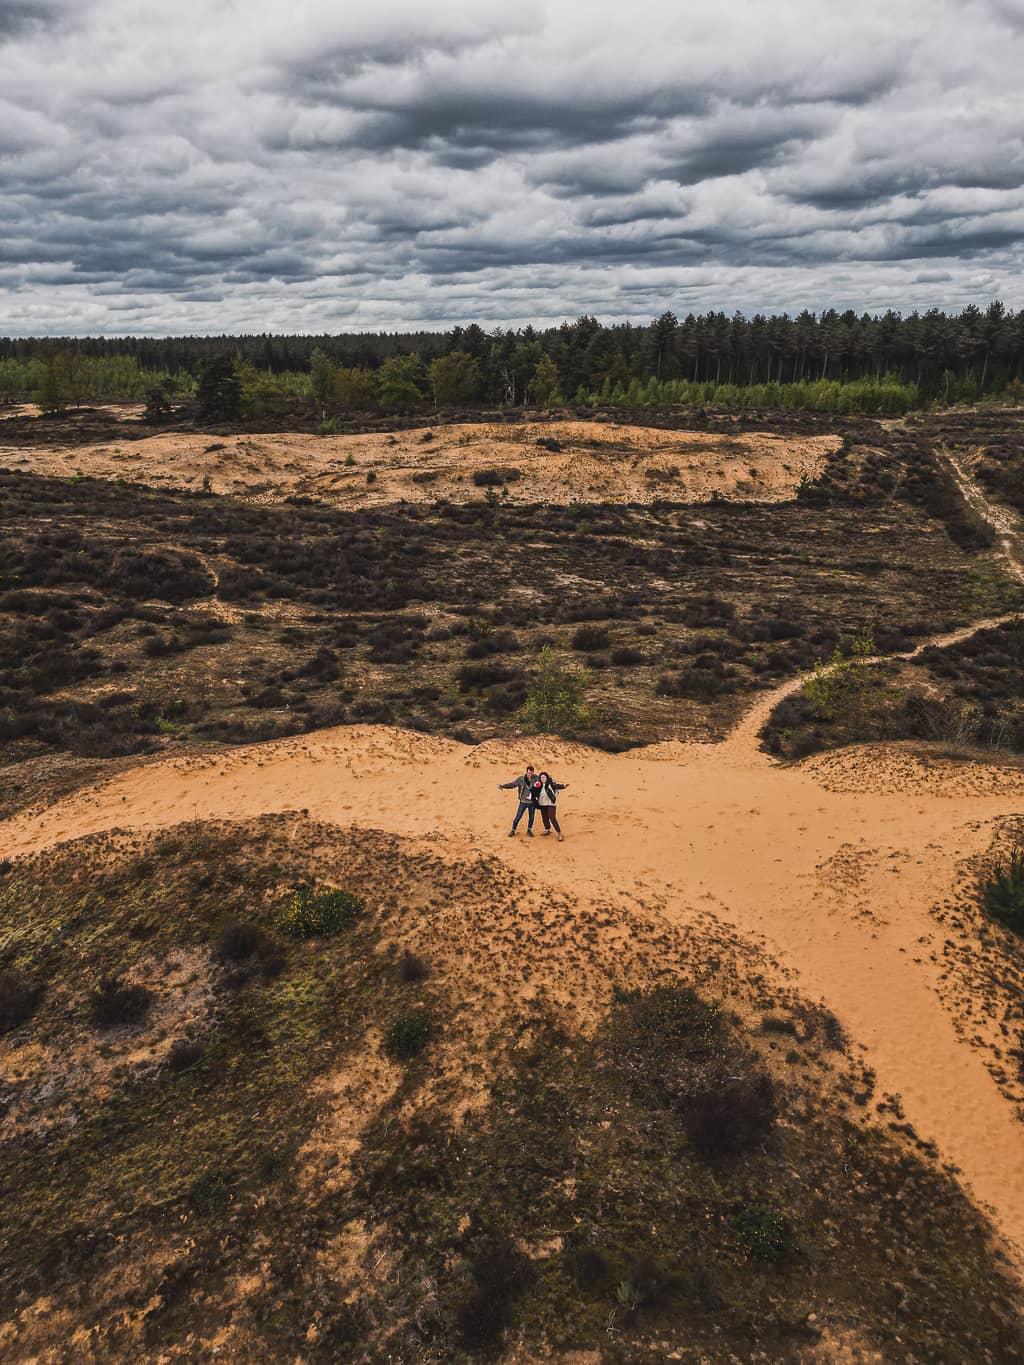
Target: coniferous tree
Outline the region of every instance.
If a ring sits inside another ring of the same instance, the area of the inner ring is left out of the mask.
[[[197,395],[201,415],[205,420],[224,421],[235,421],[241,416],[241,380],[232,357],[226,353],[210,359],[204,366],[199,380]]]

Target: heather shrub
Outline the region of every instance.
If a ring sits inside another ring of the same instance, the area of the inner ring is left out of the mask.
[[[102,979],[90,998],[90,1010],[94,1024],[100,1029],[107,1030],[120,1025],[132,1025],[140,1023],[148,1014],[152,999],[151,993],[145,986],[125,983],[118,976],[107,976]]]
[[[0,971],[0,1035],[18,1027],[29,1019],[34,1012],[40,997],[40,992],[24,974],[15,970]]]
[[[347,891],[332,888],[316,891],[301,887],[286,903],[278,914],[277,921],[282,931],[298,939],[330,936],[339,932],[363,911],[363,905],[359,898]]]
[[[792,1232],[787,1218],[761,1203],[752,1203],[737,1211],[731,1218],[731,1223],[741,1247],[748,1256],[754,1259],[776,1264],[785,1260],[791,1249]]]
[[[429,1016],[423,1011],[412,1011],[401,1015],[390,1025],[386,1032],[384,1042],[387,1053],[396,1060],[408,1060],[422,1051],[431,1037],[432,1027]]]

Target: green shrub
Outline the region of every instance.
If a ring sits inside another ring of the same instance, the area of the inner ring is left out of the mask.
[[[591,719],[583,701],[583,692],[588,680],[586,672],[581,670],[566,670],[559,665],[550,646],[545,646],[539,656],[537,676],[524,704],[518,712],[519,721],[526,730],[562,735],[571,734],[586,728]]]
[[[336,435],[340,433],[340,425],[336,419],[330,419],[319,423],[318,431],[321,436]]]
[[[225,1211],[231,1200],[230,1188],[223,1174],[214,1170],[203,1172],[192,1182],[189,1192],[189,1204],[198,1213],[206,1215]]]
[[[429,1016],[424,1011],[413,1011],[400,1016],[391,1024],[386,1033],[384,1042],[387,1053],[396,1060],[407,1060],[421,1052],[431,1037],[432,1027]]]
[[[875,644],[872,636],[868,634],[852,641],[850,656],[845,656],[838,644],[827,665],[820,659],[816,661],[814,675],[804,684],[803,693],[813,718],[856,726],[862,722],[871,700],[872,680],[868,662],[875,652]]]
[[[282,931],[296,938],[305,939],[330,936],[337,933],[364,910],[359,898],[347,891],[332,888],[316,891],[302,887],[288,901],[279,913],[277,922]]]
[[[102,979],[90,997],[90,1010],[95,1026],[105,1030],[120,1025],[131,1025],[140,1023],[149,1012],[151,1001],[151,992],[142,985],[126,985],[118,976],[108,977]]]
[[[0,1034],[10,1031],[27,1021],[35,1010],[40,994],[36,987],[20,972],[14,970],[0,971]]]
[[[788,1220],[765,1205],[756,1203],[746,1206],[731,1217],[731,1223],[741,1247],[749,1257],[774,1264],[782,1262],[791,1251],[792,1233]]]
[[[1024,935],[1024,848],[1018,848],[1012,852],[1007,860],[997,865],[988,881],[981,888],[982,904],[987,912],[1014,933]]]
[[[170,1070],[176,1072],[184,1071],[196,1065],[202,1060],[204,1053],[204,1047],[197,1041],[182,1038],[174,1041],[169,1050],[167,1058],[167,1064]]]

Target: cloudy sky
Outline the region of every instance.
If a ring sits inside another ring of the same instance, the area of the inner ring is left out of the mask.
[[[487,327],[545,323],[585,313],[644,321],[661,311],[925,308],[1001,298],[1011,308],[1024,307],[1024,0],[629,0],[519,0],[518,4],[399,0],[0,0],[0,334],[66,334],[406,329],[477,320]]]

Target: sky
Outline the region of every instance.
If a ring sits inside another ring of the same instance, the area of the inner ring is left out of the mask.
[[[690,312],[959,307],[1000,297],[1010,309],[1024,307],[1024,0],[701,0],[521,0],[517,5],[430,0],[0,0],[0,335],[64,335],[435,330],[475,320],[487,329],[550,324],[588,312],[608,322]]]

